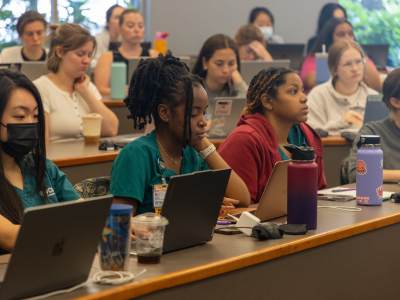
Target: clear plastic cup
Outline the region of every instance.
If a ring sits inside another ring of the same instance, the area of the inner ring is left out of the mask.
[[[131,222],[132,211],[133,209],[131,205],[119,204],[112,204],[109,215],[107,219],[105,228],[103,230],[102,238],[100,244],[100,265],[102,270],[106,270],[121,271],[126,270],[130,250]]]
[[[164,217],[154,213],[146,213],[137,216],[132,219],[132,225],[136,238],[136,251],[137,255],[138,263],[154,264],[159,263],[162,253],[165,228],[169,221]]]

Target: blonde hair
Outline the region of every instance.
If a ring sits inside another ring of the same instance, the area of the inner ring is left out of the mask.
[[[344,52],[352,48],[357,50],[360,54],[363,60],[365,60],[365,54],[363,50],[359,44],[353,41],[349,40],[341,40],[343,41],[338,41],[333,44],[330,48],[328,54],[328,64],[329,70],[334,80],[337,80],[335,73],[336,73],[339,62]]]
[[[61,61],[61,58],[57,55],[56,51],[58,47],[62,48],[64,53],[77,49],[82,46],[89,41],[93,42],[94,48],[95,50],[96,46],[96,42],[95,38],[91,35],[89,31],[79,25],[75,24],[68,23],[59,26],[55,31],[51,39],[50,50],[47,62],[47,66],[48,70],[55,73],[58,72]]]

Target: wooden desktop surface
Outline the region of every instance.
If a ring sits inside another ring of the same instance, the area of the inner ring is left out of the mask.
[[[386,201],[381,207],[362,207],[362,212],[350,212],[327,208],[318,208],[318,228],[314,231],[310,231],[304,236],[286,236],[279,240],[257,241],[242,234],[232,236],[215,234],[213,240],[207,244],[186,249],[163,255],[161,263],[156,265],[139,265],[132,256],[128,270],[137,273],[145,268],[147,272],[131,283],[115,287],[101,286],[91,283],[79,290],[69,294],[54,297],[50,299],[64,299],[77,298],[86,300],[95,299],[130,299],[140,297],[140,299],[217,299],[242,299],[239,297],[253,297],[263,295],[269,299],[286,299],[290,296],[299,299],[317,299],[324,293],[323,299],[336,299],[342,295],[346,299],[376,299],[378,294],[383,299],[397,299],[400,290],[397,283],[398,266],[400,262],[398,236],[400,232],[400,205]],[[354,206],[356,202],[338,203],[320,200],[319,205],[335,205]],[[385,186],[385,190],[400,191],[400,185]],[[95,260],[93,272],[99,271],[98,264]],[[292,289],[286,287],[290,282]],[[375,278],[375,282],[366,281]]]
[[[87,145],[81,140],[74,140],[70,141],[55,143],[50,143],[47,149],[48,158],[54,161],[68,176],[74,184],[86,178],[101,176],[106,176],[110,175],[111,167],[113,161],[118,154],[118,151],[100,151],[96,145]],[[340,163],[348,154],[351,145],[340,137],[328,137],[322,139],[324,150],[324,156],[325,172],[329,186],[336,186],[340,184]],[[212,142],[218,147],[223,141],[223,139],[213,139]]]

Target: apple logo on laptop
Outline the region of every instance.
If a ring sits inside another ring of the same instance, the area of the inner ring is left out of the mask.
[[[53,247],[51,255],[54,256],[60,256],[63,252],[65,242],[64,238],[60,239],[61,240],[56,241]]]

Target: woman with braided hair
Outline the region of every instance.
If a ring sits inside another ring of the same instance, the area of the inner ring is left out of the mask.
[[[274,165],[277,161],[288,160],[291,156],[283,146],[289,143],[299,145],[306,145],[315,148],[316,160],[319,167],[319,188],[325,187],[326,183],[324,175],[322,157],[322,148],[319,136],[305,123],[308,114],[307,99],[304,93],[303,84],[299,76],[295,71],[284,68],[270,68],[259,72],[251,81],[247,95],[247,103],[244,113],[235,129],[219,148],[220,154],[245,182],[250,192],[252,202],[255,203],[259,201]]]
[[[139,129],[154,121],[155,130],[125,146],[115,161],[112,169],[111,192],[115,197],[115,201],[134,205],[136,214],[153,211],[153,189],[157,184],[168,183],[170,176],[208,169],[221,169],[229,167],[217,152],[214,145],[207,138],[207,122],[205,115],[208,103],[207,94],[198,77],[190,73],[186,65],[172,55],[167,55],[140,61],[130,83],[129,92],[125,102],[131,114],[135,128]],[[225,205],[235,205],[248,206],[250,202],[250,196],[244,182],[232,171],[226,191],[226,196],[233,199],[225,198]]]

